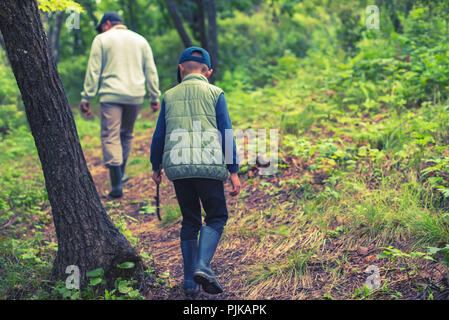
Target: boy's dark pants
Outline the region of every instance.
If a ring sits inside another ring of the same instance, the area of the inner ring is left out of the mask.
[[[228,214],[226,204],[223,181],[213,179],[199,178],[189,178],[185,179],[179,179],[173,181],[176,194],[183,218],[180,235],[181,241],[192,240],[197,239],[198,233],[202,225],[201,207],[201,203],[206,213],[205,221],[207,226],[211,227],[221,235],[228,218]]]

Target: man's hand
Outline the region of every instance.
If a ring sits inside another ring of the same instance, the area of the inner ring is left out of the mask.
[[[81,112],[86,114],[88,117],[91,113],[90,106],[90,103],[88,102],[81,102],[80,107]]]
[[[161,183],[162,177],[162,171],[160,170],[156,171],[154,171],[152,177],[153,181],[157,184],[159,185]]]
[[[241,184],[237,173],[231,173],[230,177],[232,186],[233,188],[230,193],[231,196],[237,196],[240,192]]]
[[[157,101],[153,102],[150,103],[150,104],[153,112],[157,112],[155,111],[159,110],[160,106],[160,103]]]

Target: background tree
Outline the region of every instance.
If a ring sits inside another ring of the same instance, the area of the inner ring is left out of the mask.
[[[46,18],[47,24],[47,33],[51,50],[56,63],[58,63],[60,59],[59,49],[60,49],[59,41],[64,18],[64,11],[57,11],[55,12],[48,12],[42,15]]]
[[[199,42],[201,46],[205,48],[209,51],[211,58],[211,62],[214,72],[209,80],[211,83],[215,83],[215,76],[218,70],[219,62],[217,28],[217,10],[215,0],[195,0],[195,2],[189,2],[191,9],[186,12],[184,9],[184,15],[187,15],[193,30],[197,37],[195,40]],[[174,0],[166,0],[166,4],[176,29],[186,48],[192,46],[193,42],[185,29],[178,9]]]
[[[66,266],[75,265],[81,269],[81,286],[85,287],[87,283],[86,273],[92,269],[103,268],[108,285],[112,285],[115,278],[123,272],[116,266],[124,261],[134,262],[135,266],[130,272],[139,274],[143,267],[140,258],[123,235],[117,229],[105,211],[101,203],[82,151],[72,114],[64,90],[49,49],[48,42],[40,19],[37,2],[33,0],[5,0],[0,3],[0,29],[3,35],[6,49],[22,98],[30,127],[40,159],[58,241],[58,251],[54,262],[52,275],[54,279],[66,279]]]
[[[175,27],[180,37],[183,42],[185,47],[189,47],[192,46],[192,42],[189,35],[187,33],[186,29],[184,28],[182,20],[179,14],[175,4],[174,0],[166,0],[166,4],[169,12],[173,21]]]
[[[214,84],[216,76],[219,66],[218,40],[217,31],[218,33],[217,26],[217,12],[215,2],[215,0],[205,0],[206,7],[207,12],[208,28],[207,47],[211,57],[211,63],[214,70],[213,74],[211,75],[210,82]]]

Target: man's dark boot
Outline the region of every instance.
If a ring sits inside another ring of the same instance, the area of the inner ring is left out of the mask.
[[[111,184],[112,188],[112,190],[109,194],[109,196],[114,198],[118,198],[122,197],[123,193],[122,189],[122,185],[121,178],[122,180],[121,166],[109,166]]]
[[[122,165],[120,166],[121,168],[121,172],[122,176],[121,181],[122,184],[126,183],[129,179],[129,176],[126,175],[125,171],[127,160],[128,159],[124,159]]]
[[[208,293],[213,294],[217,294],[223,292],[223,289],[217,279],[210,266],[210,262],[214,255],[216,249],[218,245],[221,235],[212,228],[207,226],[202,226],[200,233],[197,263],[194,274],[194,281],[202,286],[203,290]]]
[[[181,249],[183,257],[184,273],[184,278],[183,285],[186,296],[196,296],[199,292],[199,285],[194,281],[193,276],[195,265],[196,258],[197,254],[197,240],[186,240],[181,242]]]

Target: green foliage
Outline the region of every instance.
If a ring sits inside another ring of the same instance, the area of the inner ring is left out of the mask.
[[[1,276],[0,287],[0,297],[2,300],[7,299],[45,299],[51,298],[45,288],[46,283],[43,279],[49,279],[54,254],[56,250],[56,245],[55,243],[44,240],[41,232],[35,232],[34,238],[27,240],[12,239],[2,235],[0,243],[0,272]]]
[[[48,214],[43,211],[47,205],[47,195],[44,186],[44,181],[39,164],[33,138],[26,123],[24,112],[11,105],[0,105],[0,114],[5,116],[0,121],[7,125],[6,135],[0,135],[0,184],[0,223],[6,225],[10,225],[9,232],[19,235],[30,227],[32,221],[37,222],[35,228],[41,228],[46,224],[50,222]]]
[[[17,104],[19,99],[18,100],[19,91],[15,80],[4,51],[0,51],[0,105],[4,105]],[[7,118],[6,114],[0,115],[0,119],[5,119]],[[0,122],[0,131],[3,126]]]
[[[127,239],[134,247],[138,242],[139,238],[134,236],[130,230],[129,231],[127,220],[137,221],[137,220],[125,214],[122,214],[118,213],[120,214],[115,214],[111,215],[111,217],[114,223],[119,230]]]
[[[144,206],[139,209],[139,213],[143,215],[150,214],[154,214],[156,212],[157,208],[154,206],[150,205],[146,205]]]
[[[26,123],[24,120],[25,115],[23,111],[15,105],[11,104],[5,104],[0,106],[0,134],[4,135],[14,130],[18,131],[22,129],[26,129]]]
[[[381,253],[376,256],[381,259],[388,258],[395,263],[399,258],[406,263],[408,268],[413,270],[408,274],[416,273],[420,273],[420,270],[415,261],[424,260],[436,261],[437,259],[442,261],[447,267],[446,274],[447,279],[449,279],[449,245],[446,244],[444,247],[427,247],[427,252],[416,252],[406,253],[398,249],[391,246],[387,247],[379,248],[385,250]]]
[[[307,37],[307,30],[301,21],[295,17],[291,19],[283,19],[279,22],[271,20],[266,12],[262,11],[249,16],[239,12],[235,12],[234,17],[225,19],[219,22],[219,27],[227,32],[219,33],[220,53],[220,72],[229,88],[233,86],[232,81],[240,81],[244,88],[260,87],[272,82],[277,76],[281,77],[286,74],[292,76],[296,73],[297,59],[294,58],[304,56],[308,48]],[[225,72],[232,72],[231,75]]]
[[[353,298],[355,298],[359,300],[363,300],[368,299],[372,296],[373,292],[373,290],[368,288],[365,284],[361,289],[357,288],[356,287],[355,291],[353,295]]]
[[[376,256],[379,258],[390,258],[390,260],[395,261],[399,258],[414,259],[418,259],[433,260],[433,258],[427,254],[422,252],[416,252],[406,253],[398,249],[391,246],[389,247],[383,247],[379,248],[385,250],[380,254]]]
[[[440,256],[439,257],[444,264],[445,264],[447,268],[446,273],[446,278],[449,282],[449,246],[447,243],[445,246],[441,248],[435,247],[428,247],[428,254],[436,257]]]
[[[449,158],[447,157],[442,159],[430,159],[426,161],[430,165],[421,171],[423,177],[430,185],[433,188],[440,192],[442,197],[445,199],[449,199]]]
[[[175,30],[170,30],[162,35],[154,37],[148,40],[153,51],[155,62],[157,67],[160,80],[160,87],[162,91],[165,91],[177,84],[177,69],[179,58],[179,56],[184,48],[181,41],[178,40],[178,36]]]
[[[173,205],[167,204],[162,207],[161,214],[162,221],[161,224],[163,226],[168,226],[178,221],[181,217],[181,213],[180,209],[178,205]]]
[[[276,203],[276,209],[269,208],[261,214],[249,212],[249,219],[268,219],[276,226],[262,231],[245,226],[241,232],[244,236],[280,237],[276,250],[295,235],[317,230],[327,239],[334,241],[352,241],[384,244],[383,251],[378,257],[417,275],[419,264],[431,259],[448,264],[449,137],[449,40],[447,3],[443,1],[379,1],[382,12],[381,30],[366,30],[363,24],[365,0],[345,2],[312,0],[289,1],[217,0],[219,35],[219,64],[216,84],[225,90],[233,126],[240,129],[280,128],[280,173],[269,180],[254,176],[248,178],[239,201],[252,205],[253,191]],[[141,299],[132,280],[117,279],[113,290],[99,293],[99,288],[104,285],[104,271],[100,269],[89,271],[89,289],[85,292],[67,289],[63,283],[58,283],[51,294],[41,289],[42,280],[48,277],[57,243],[42,240],[41,231],[51,223],[48,201],[33,139],[29,131],[17,87],[4,54],[0,66],[0,220],[2,227],[0,296],[4,298],[125,299]],[[128,24],[148,39],[154,53],[162,92],[176,84],[177,60],[184,46],[169,22],[162,2],[135,1],[140,8],[148,8],[135,13],[134,22],[129,9],[112,0],[98,2],[80,1],[86,11],[81,16],[81,30],[61,30],[61,60],[58,67],[70,103],[75,106],[79,101],[91,42],[94,36],[92,16],[99,17],[106,10],[119,10]],[[317,266],[314,253],[292,248],[280,263],[267,262],[249,279],[251,283],[276,279],[292,280],[296,275],[305,276]],[[130,231],[128,225],[155,213],[155,207],[144,200],[137,219],[122,211],[120,203],[113,201],[105,204],[112,219],[118,228],[133,245],[139,245],[139,238]],[[99,120],[84,121],[76,110],[75,119],[83,148],[101,158]],[[348,295],[356,299],[369,299],[384,294],[397,299],[403,294],[385,286],[375,292],[363,286]],[[179,207],[166,203],[162,208],[162,228],[181,221]],[[195,2],[189,0],[180,10],[189,33],[195,33],[193,26]],[[130,173],[148,171],[148,157],[143,155],[130,160]],[[157,275],[151,267],[146,273],[155,280],[154,286],[170,286],[170,273]],[[43,10],[64,10],[70,1],[40,1]],[[154,128],[155,120],[141,118],[135,129],[143,131]],[[393,245],[406,238],[413,248],[396,249]],[[241,173],[245,178],[252,170],[243,158]],[[20,239],[29,229],[35,239]],[[133,268],[133,263],[123,262],[118,268]],[[294,217],[284,224],[283,216]],[[94,102],[94,115],[98,107]]]
[[[61,284],[57,284],[54,290],[56,294],[65,299],[77,300],[80,299],[109,300],[140,300],[145,298],[140,295],[139,289],[132,288],[138,281],[131,279],[125,279],[118,277],[114,282],[114,288],[110,290],[103,288],[106,283],[104,279],[104,271],[101,267],[90,271],[86,274],[89,279],[89,284],[87,289],[83,291],[72,289],[68,289]],[[134,267],[134,262],[124,262],[116,266],[119,268],[124,269],[129,269]]]
[[[61,77],[68,100],[72,103],[79,102],[81,97],[81,93],[83,86],[85,74],[87,66],[88,56],[86,55],[77,57],[76,59],[69,59],[61,61],[58,65],[58,71]]]
[[[52,11],[61,11],[65,10],[69,8],[73,8],[80,12],[83,12],[83,8],[76,2],[71,0],[38,0],[39,5],[39,9],[45,12]]]
[[[341,24],[337,31],[337,38],[340,42],[343,49],[350,54],[353,54],[356,50],[356,44],[361,38],[361,22],[360,24],[361,16],[354,9],[352,4],[347,7],[342,8],[338,13],[338,17],[341,23]]]

